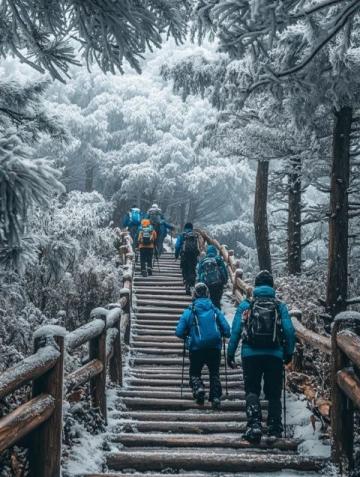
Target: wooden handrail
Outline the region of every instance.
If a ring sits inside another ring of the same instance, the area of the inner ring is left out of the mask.
[[[332,347],[331,362],[331,399],[332,403],[331,412],[332,442],[332,456],[333,460],[339,467],[341,475],[348,475],[354,469],[354,407],[360,408],[360,381],[358,377],[360,370],[360,338],[352,329],[360,330],[360,313],[351,311],[338,314],[333,324],[331,340]]]
[[[121,232],[121,250],[123,267],[122,286],[118,303],[111,304],[106,308],[95,308],[91,313],[91,321],[71,332],[67,333],[65,329],[55,326],[45,326],[34,333],[34,353],[0,375],[0,398],[5,397],[29,382],[33,383],[32,399],[0,419],[0,453],[31,433],[30,462],[30,474],[37,477],[60,477],[62,427],[63,423],[63,387],[67,393],[90,381],[90,393],[93,406],[99,408],[105,422],[107,411],[105,387],[107,371],[111,380],[121,386],[123,381],[121,333],[121,325],[125,325],[124,342],[129,343],[130,336],[132,287],[134,256],[131,239],[128,232]],[[87,343],[89,344],[89,359],[87,363],[64,377],[63,361],[65,349],[69,352]]]

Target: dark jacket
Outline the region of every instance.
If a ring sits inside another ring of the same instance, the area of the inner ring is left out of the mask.
[[[242,343],[241,355],[244,357],[264,355],[274,356],[283,359],[284,355],[292,355],[294,351],[296,339],[295,331],[285,303],[280,302],[279,307],[279,311],[281,319],[281,324],[284,336],[285,345],[274,348],[255,348],[247,343]],[[243,315],[244,311],[250,308],[250,301],[247,299],[240,303],[237,309],[232,326],[231,336],[228,347],[228,358],[233,359],[237,348],[242,337],[243,325]],[[254,287],[253,294],[254,297],[275,297],[275,291],[272,287],[266,286]]]
[[[182,250],[184,239],[184,234],[189,233],[194,231],[191,229],[184,229],[184,231],[180,234],[178,235],[175,246],[175,258],[178,259]]]
[[[199,298],[194,300],[193,304],[196,310],[199,321],[203,318],[213,317],[215,311],[216,315],[217,315],[216,322],[222,337],[230,337],[230,327],[223,313],[219,309],[214,306],[209,298]],[[195,351],[199,349],[196,345],[197,331],[194,319],[194,314],[192,310],[192,304],[189,308],[185,309],[178,323],[175,333],[178,338],[184,339],[188,338],[187,344],[190,351]],[[215,345],[213,349],[221,349],[222,342],[220,337],[218,341]],[[212,323],[212,320],[208,321]]]
[[[228,273],[227,268],[223,259],[218,253],[216,247],[210,244],[207,248],[206,257],[200,260],[200,261],[197,266],[197,281],[201,281],[200,282],[204,281],[202,276],[204,271],[203,268],[204,260],[209,257],[214,258],[215,258],[220,270],[223,280],[223,284],[226,284],[228,280]]]

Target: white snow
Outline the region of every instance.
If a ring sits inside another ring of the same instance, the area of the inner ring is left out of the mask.
[[[35,331],[32,338],[37,339],[42,337],[59,336],[65,337],[67,333],[66,329],[60,326],[54,325],[45,325]]]
[[[66,344],[68,348],[72,349],[77,347],[95,337],[101,334],[105,326],[105,322],[100,319],[95,319],[90,322],[78,328],[70,333],[66,337]]]

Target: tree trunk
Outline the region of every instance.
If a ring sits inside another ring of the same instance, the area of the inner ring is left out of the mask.
[[[301,247],[301,172],[302,166],[300,157],[296,157],[290,160],[290,166],[291,170],[288,176],[288,245],[287,255],[288,267],[288,273],[294,275],[301,273],[301,256],[302,252]]]
[[[256,187],[254,209],[254,220],[256,244],[258,257],[259,266],[261,270],[265,269],[271,272],[271,260],[269,238],[267,214],[268,179],[269,167],[269,161],[259,161],[258,163],[256,179]]]
[[[87,162],[85,168],[85,192],[91,192],[93,191],[94,173],[95,166],[94,165],[92,162]]]
[[[344,107],[337,113],[333,135],[333,151],[331,179],[329,233],[328,273],[327,284],[327,292],[326,303],[328,311],[334,318],[337,313],[346,310],[346,303],[348,287],[348,194],[350,170],[350,137],[352,117],[352,108],[348,107]]]

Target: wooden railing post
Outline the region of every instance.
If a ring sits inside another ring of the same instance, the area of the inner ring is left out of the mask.
[[[121,319],[118,319],[114,327],[117,331],[117,334],[113,344],[113,353],[110,359],[109,364],[109,376],[111,381],[121,386],[123,385],[123,369],[122,354],[121,331]]]
[[[130,345],[131,325],[131,294],[130,289],[126,287],[127,288],[123,288],[120,292],[120,297],[127,297],[127,301],[125,307],[123,308],[124,318],[126,321],[126,326],[124,334],[124,341],[126,345]],[[124,279],[124,285],[125,283],[129,283],[130,277],[130,275],[126,275],[126,279]],[[131,279],[132,281],[132,276]]]
[[[90,379],[90,391],[92,403],[93,406],[99,408],[101,414],[106,424],[107,422],[106,386],[106,373],[107,367],[106,344],[106,315],[99,314],[95,318],[104,320],[104,327],[101,333],[97,336],[89,341],[89,360],[98,359],[103,365],[102,372]]]
[[[337,373],[347,366],[349,360],[337,344],[337,334],[345,320],[337,317],[333,324],[331,340],[332,351],[331,358],[331,402],[332,400],[331,413],[332,445],[332,458],[334,463],[338,465],[342,475],[347,475],[353,466],[353,440],[354,436],[353,413],[353,405],[337,384]]]
[[[37,331],[34,336],[34,341],[35,353],[40,348],[51,345],[60,351],[60,355],[55,365],[43,375],[33,381],[33,397],[43,394],[49,394],[54,398],[55,402],[54,410],[49,418],[39,428],[34,431],[30,451],[30,472],[32,477],[59,477],[61,473],[61,459],[63,400],[63,378],[64,348],[64,337],[66,332],[63,328],[55,326],[44,326]]]

